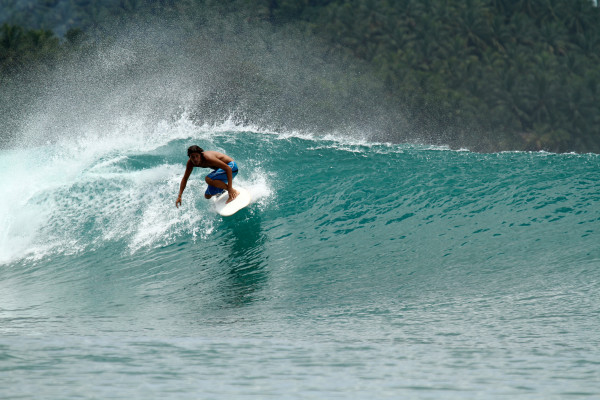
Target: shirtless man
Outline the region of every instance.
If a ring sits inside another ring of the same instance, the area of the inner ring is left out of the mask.
[[[206,151],[195,145],[188,148],[188,155],[189,159],[187,163],[185,172],[180,185],[179,195],[176,201],[176,208],[180,206],[182,201],[181,196],[187,184],[188,179],[192,172],[194,167],[208,168],[212,168],[213,172],[210,173],[204,178],[208,186],[205,193],[205,198],[208,199],[227,190],[229,196],[227,203],[236,198],[239,192],[232,187],[233,178],[238,174],[238,166],[232,158],[224,154],[214,151]]]

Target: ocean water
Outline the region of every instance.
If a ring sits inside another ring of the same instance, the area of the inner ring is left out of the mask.
[[[126,134],[91,133],[0,150],[0,398],[205,399],[267,398],[284,399],[370,399],[377,398],[454,399],[511,398],[536,399],[600,398],[600,155],[511,152],[484,154],[424,145],[379,143],[345,137],[271,132],[231,125],[197,126],[184,117],[148,130],[131,128]],[[230,218],[219,217],[203,197],[205,170],[195,169],[178,210],[174,205],[186,160],[186,148],[193,144],[232,155],[241,167],[235,184],[248,188],[255,198],[251,205]]]

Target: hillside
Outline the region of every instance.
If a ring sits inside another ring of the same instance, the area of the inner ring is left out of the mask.
[[[378,93],[391,120],[381,128],[386,131],[382,136],[391,141],[403,141],[407,136],[406,129],[427,140],[486,151],[510,149],[591,152],[600,152],[600,10],[589,0],[514,1],[491,0],[433,0],[427,1],[405,0],[392,1],[378,0],[312,0],[144,1],[133,0],[96,2],[70,0],[40,1],[29,0],[10,5],[3,1],[0,15],[9,16],[0,33],[0,65],[3,80],[38,67],[49,68],[68,53],[109,40],[114,31],[111,27],[141,21],[167,21],[188,34],[188,43],[204,33],[208,25],[213,32],[224,28],[213,21],[219,18],[235,21],[246,28],[257,27],[275,32],[292,32],[320,45],[317,57],[343,59],[346,65],[354,65],[382,88]],[[355,72],[347,80],[351,87],[358,78]],[[336,91],[344,92],[344,83],[338,80]]]

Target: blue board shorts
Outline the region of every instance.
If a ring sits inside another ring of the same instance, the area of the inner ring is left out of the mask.
[[[217,169],[207,175],[208,178],[215,180],[219,180],[225,182],[227,185],[228,181],[226,171],[222,169]],[[224,192],[226,190],[209,185],[206,190],[205,194],[213,196]],[[236,176],[238,172],[238,165],[234,161],[227,163],[232,169],[232,177]]]

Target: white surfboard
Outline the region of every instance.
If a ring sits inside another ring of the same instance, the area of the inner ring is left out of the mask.
[[[228,203],[226,203],[229,197],[227,190],[221,194],[217,196],[213,197],[216,212],[223,216],[230,216],[232,215],[249,204],[251,200],[251,195],[249,191],[243,188],[238,187],[234,188],[239,192],[238,196],[232,201]]]

